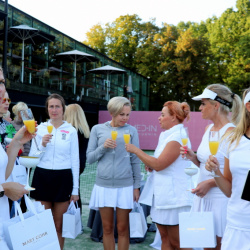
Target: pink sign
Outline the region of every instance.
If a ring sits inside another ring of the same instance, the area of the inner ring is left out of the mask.
[[[140,144],[140,148],[144,150],[154,150],[157,146],[159,135],[163,130],[161,128],[159,124],[158,118],[161,114],[161,112],[151,111],[132,111],[130,117],[129,121],[128,123],[136,128],[138,132],[139,136]],[[184,126],[188,127],[189,131],[189,136],[192,146],[192,150],[196,151],[201,141],[205,128],[210,122],[207,120],[202,119],[200,112],[191,112],[190,120],[188,122],[184,122]],[[103,123],[112,119],[108,111],[99,111],[99,123]]]

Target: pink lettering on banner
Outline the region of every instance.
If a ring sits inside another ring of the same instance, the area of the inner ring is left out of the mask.
[[[69,131],[62,130],[59,132],[66,133],[67,133],[68,135]]]
[[[130,117],[129,121],[128,123],[136,128],[138,132],[139,136],[140,144],[140,148],[144,150],[155,150],[156,146],[157,146],[158,140],[160,133],[165,130],[162,130],[159,124],[158,118],[161,114],[161,111],[132,111]],[[192,149],[196,152],[200,143],[205,130],[206,126],[212,122],[202,119],[200,112],[191,112],[190,119],[188,122],[184,122],[184,126],[188,127],[189,131],[189,137],[192,145]],[[108,111],[99,111],[99,123],[103,123],[111,120],[110,115]]]

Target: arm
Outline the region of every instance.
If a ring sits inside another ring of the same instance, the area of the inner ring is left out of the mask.
[[[79,198],[79,159],[79,148],[77,132],[75,130],[72,134],[70,145],[70,151],[71,165],[73,180],[73,186],[72,193],[70,201],[74,200],[72,201],[76,202]]]
[[[28,190],[25,189],[24,186],[18,183],[14,182],[9,182],[1,184],[5,192],[5,195],[9,198],[14,201],[19,200],[23,195],[28,193]]]
[[[97,126],[94,126],[91,131],[91,132],[88,144],[87,152],[86,154],[87,158],[87,162],[91,164],[99,160],[105,153],[107,149],[107,146],[105,149],[104,143],[98,147]]]
[[[196,188],[191,191],[193,193],[202,198],[203,197],[207,194],[207,193],[212,187],[216,187],[217,186],[215,180],[213,179],[208,179],[210,180],[206,180],[199,183]]]
[[[129,152],[136,154],[137,156],[144,164],[157,171],[160,171],[166,168],[172,164],[179,156],[180,143],[176,141],[172,141],[168,142],[164,149],[158,158],[154,158],[154,157],[148,155],[141,150],[135,146],[131,144],[127,144],[125,149]]]
[[[12,171],[16,158],[17,155],[20,149],[24,143],[26,143],[32,139],[35,135],[33,134],[31,134],[27,131],[25,126],[23,126],[16,134],[12,140],[10,144],[7,152],[8,156],[8,163],[5,174],[5,179],[7,180]]]
[[[137,189],[139,190],[140,186],[141,176],[141,172],[140,163],[141,165],[139,158],[134,154],[132,154],[130,160],[130,161],[132,168],[134,184],[133,183],[134,189],[134,190]],[[137,130],[133,127],[133,131],[132,129],[130,130],[134,132],[133,133],[131,137],[131,142],[135,147],[139,148],[139,138]]]
[[[206,169],[209,171],[214,170],[215,174],[221,177],[216,178],[216,177],[214,178],[217,185],[221,190],[227,197],[230,197],[232,192],[232,175],[229,166],[229,159],[225,157],[224,160],[224,176],[221,172],[219,168],[219,163],[217,159],[211,155],[208,160],[208,161],[206,165]]]
[[[184,156],[186,156],[186,158],[190,160],[198,167],[200,167],[200,163],[198,159],[196,154],[189,148],[186,146],[181,146],[180,151],[180,153],[184,159]],[[210,124],[206,126],[205,129],[204,134],[208,128],[209,128]]]
[[[196,154],[189,148],[186,146],[181,146],[180,149],[180,153],[182,156],[183,159],[185,155],[186,157],[186,158],[190,160],[198,167],[200,166],[200,163],[198,159]]]

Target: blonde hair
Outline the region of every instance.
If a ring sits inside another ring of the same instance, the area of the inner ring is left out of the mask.
[[[167,107],[170,115],[172,116],[175,115],[178,121],[181,123],[186,119],[189,120],[190,116],[190,107],[186,102],[180,103],[176,101],[169,101],[164,103],[163,107]]]
[[[231,120],[233,124],[237,125],[240,119],[240,112],[242,107],[241,103],[241,99],[238,95],[233,93],[227,86],[220,84],[212,84],[206,87],[206,88],[214,92],[220,97],[225,100],[231,103],[232,103],[232,113]],[[224,114],[228,115],[230,111],[230,109],[228,106],[221,104],[220,107],[219,111]],[[217,101],[211,100],[210,101],[209,99],[210,103],[214,103]]]
[[[108,103],[107,108],[110,114],[115,117],[121,112],[124,106],[128,106],[131,107],[131,103],[130,102],[127,98],[119,96],[118,97],[114,97],[110,99]]]
[[[10,118],[11,115],[9,110],[7,110],[7,111],[4,115],[3,113],[3,118]]]
[[[22,102],[18,102],[17,104],[12,107],[12,111],[16,117],[17,115],[18,117],[18,113],[21,111],[28,109],[28,107],[26,103]]]
[[[236,148],[238,145],[242,137],[247,131],[250,126],[250,113],[246,108],[243,102],[242,103],[242,108],[240,114],[240,118],[239,122],[235,128],[229,132],[224,135],[225,139],[228,135],[227,141],[229,142],[229,149],[233,142],[237,142],[236,143],[234,148]],[[243,101],[245,97],[248,92],[250,92],[250,88],[249,88],[245,90],[243,94],[243,99],[242,97]]]
[[[86,117],[83,110],[80,105],[76,104],[71,104],[67,106],[66,105],[65,115],[64,113],[64,118],[67,122],[71,123],[72,126],[76,128],[77,132],[79,130],[84,136],[85,138],[89,138],[90,134],[90,131],[89,126],[87,122]]]

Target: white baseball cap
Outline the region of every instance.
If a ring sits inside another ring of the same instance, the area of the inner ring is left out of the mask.
[[[248,92],[244,99],[244,105],[246,105],[246,103],[250,101],[250,92]]]
[[[205,88],[202,94],[192,98],[193,100],[198,101],[202,99],[208,99],[215,100],[215,99],[217,95],[218,94],[214,92],[206,88]]]

